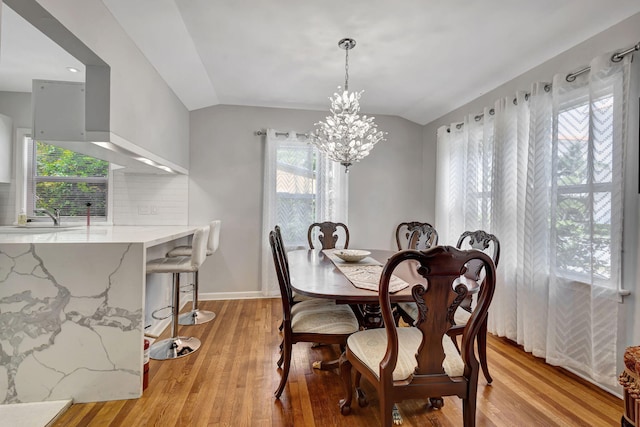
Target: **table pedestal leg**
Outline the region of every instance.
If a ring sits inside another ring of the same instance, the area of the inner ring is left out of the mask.
[[[383,326],[382,316],[380,306],[377,304],[366,304],[363,309],[364,321],[364,325],[366,329],[379,328]]]

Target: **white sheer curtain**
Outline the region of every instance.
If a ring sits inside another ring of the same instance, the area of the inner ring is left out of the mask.
[[[294,131],[278,132],[268,128],[265,138],[265,150],[263,204],[262,258],[262,290],[265,295],[275,295],[279,292],[274,271],[272,256],[268,241],[268,234],[276,225],[280,226],[287,249],[308,247],[307,232],[309,225],[315,222],[330,221],[347,223],[347,177],[339,164],[330,160],[309,143],[305,136]]]
[[[515,98],[498,100],[491,111],[438,130],[438,164],[436,198],[436,226],[444,242],[455,242],[461,231],[483,228],[500,238],[501,250],[497,289],[489,316],[489,332],[512,339],[529,351],[553,364],[569,368],[605,386],[616,387],[616,348],[621,274],[623,166],[627,127],[629,56],[619,63],[610,62],[611,54],[593,60],[590,72],[579,76],[572,82],[567,82],[564,74],[554,77],[553,84],[535,83],[528,94],[518,93]]]

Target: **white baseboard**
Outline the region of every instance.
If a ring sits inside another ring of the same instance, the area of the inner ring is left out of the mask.
[[[203,301],[218,300],[248,299],[274,298],[274,296],[265,296],[262,291],[252,291],[248,292],[235,292],[213,293],[199,293],[199,300]]]

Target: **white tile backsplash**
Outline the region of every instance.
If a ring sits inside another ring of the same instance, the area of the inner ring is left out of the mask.
[[[113,178],[111,190],[113,199],[112,216],[114,225],[188,225],[188,175],[155,175],[126,173],[121,170],[115,170],[113,174]]]

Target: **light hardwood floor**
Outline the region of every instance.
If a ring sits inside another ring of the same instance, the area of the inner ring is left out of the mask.
[[[216,320],[203,325],[180,328],[181,334],[199,337],[204,343],[199,351],[187,357],[171,361],[150,361],[150,383],[141,399],[73,405],[54,425],[61,426],[353,426],[372,427],[380,424],[378,401],[373,388],[365,386],[370,403],[368,407],[361,408],[354,402],[351,415],[345,417],[340,414],[338,403],[343,393],[338,373],[314,370],[311,365],[314,360],[337,357],[339,349],[331,347],[314,347],[305,343],[296,344],[288,384],[280,400],[272,397],[281,376],[275,366],[278,358],[280,303],[276,298],[255,300],[203,301],[200,307],[217,313]],[[624,407],[621,400],[560,369],[547,365],[541,360],[526,353],[510,341],[490,336],[488,342],[488,361],[494,381],[490,387],[480,374],[478,394],[477,426],[619,426]],[[460,426],[462,422],[460,399],[447,397],[443,410],[425,409],[425,400],[404,401],[398,405],[404,418],[404,426]]]

